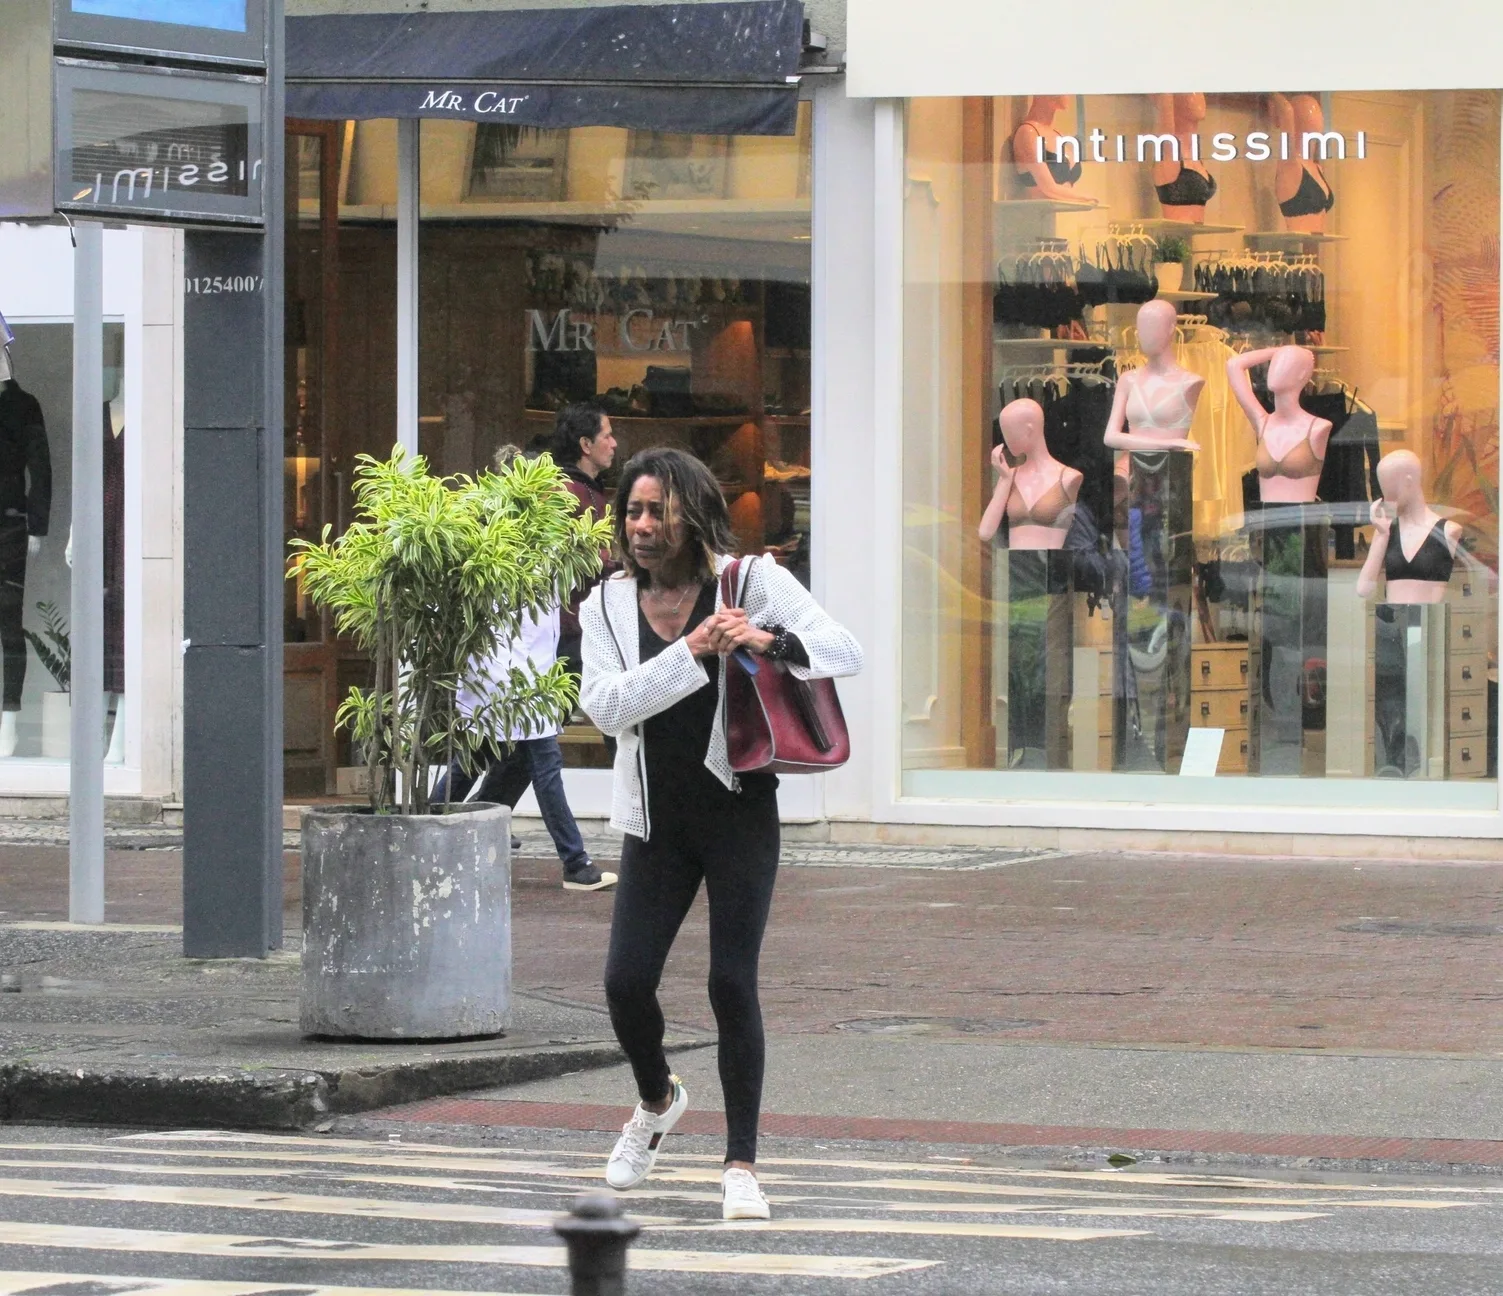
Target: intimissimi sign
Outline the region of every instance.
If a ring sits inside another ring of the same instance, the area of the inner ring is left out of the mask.
[[[1052,151],[1047,149],[1042,134],[1037,141],[1037,162],[1044,163],[1051,151],[1055,161],[1107,163],[1214,160],[1218,162],[1288,160],[1297,157],[1321,162],[1366,157],[1366,132],[1358,131],[1351,139],[1337,131],[1303,133],[1252,131],[1240,136],[1232,132],[1216,132],[1209,137],[1209,149],[1205,154],[1200,133],[1188,135],[1189,151],[1184,156],[1180,139],[1172,134],[1111,135],[1094,128],[1082,139],[1077,136],[1059,134]]]

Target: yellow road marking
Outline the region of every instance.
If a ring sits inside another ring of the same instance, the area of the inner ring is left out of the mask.
[[[526,1245],[456,1245],[373,1243],[345,1240],[162,1231],[0,1221],[0,1245],[236,1258],[482,1264],[561,1268],[566,1264],[564,1248]],[[638,1246],[628,1253],[630,1269],[647,1272],[721,1273],[863,1279],[935,1266],[939,1262],[883,1257],[663,1250]]]
[[[291,1284],[280,1282],[247,1283],[224,1281],[30,1271],[0,1271],[0,1296],[20,1296],[32,1292],[54,1292],[67,1285],[75,1285],[81,1290],[102,1293],[106,1287],[122,1296],[286,1296],[290,1290],[300,1296],[435,1296],[435,1288],[422,1289]],[[528,1296],[523,1293],[467,1292],[463,1296]]]

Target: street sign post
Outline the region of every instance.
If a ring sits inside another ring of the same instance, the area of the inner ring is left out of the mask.
[[[103,921],[103,667],[102,508],[99,369],[102,326],[100,223],[164,224],[185,229],[189,282],[222,285],[223,291],[189,294],[185,302],[184,601],[184,951],[198,957],[260,956],[281,944],[282,338],[283,0],[5,0],[5,38],[0,48],[0,221],[68,219],[76,228],[72,635],[75,646],[70,791],[70,914],[76,921]]]

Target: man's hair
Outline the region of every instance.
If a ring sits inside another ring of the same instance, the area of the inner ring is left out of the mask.
[[[625,524],[629,497],[638,478],[653,477],[660,483],[664,497],[665,536],[671,548],[687,547],[696,559],[696,575],[702,581],[715,579],[715,556],[735,551],[735,542],[725,498],[714,475],[699,459],[676,447],[653,447],[634,455],[622,471],[612,517],[615,544],[627,574],[639,578],[645,574],[632,558],[626,540]]]
[[[550,448],[555,464],[566,467],[577,467],[581,457],[580,438],[592,440],[600,434],[605,411],[593,402],[581,402],[564,406],[557,412]]]

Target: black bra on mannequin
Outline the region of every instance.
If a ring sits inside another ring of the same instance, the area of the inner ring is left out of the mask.
[[[1178,207],[1203,206],[1216,194],[1217,186],[1214,178],[1189,169],[1182,162],[1179,174],[1169,183],[1156,186],[1156,191],[1161,205]]]
[[[1320,181],[1308,168],[1302,168],[1300,185],[1295,194],[1279,204],[1281,213],[1286,217],[1297,217],[1322,213],[1331,210],[1334,205],[1334,194],[1323,187]]]

